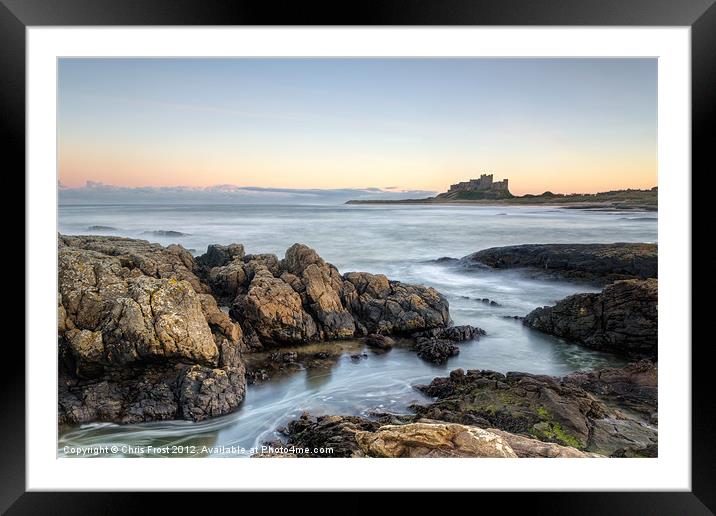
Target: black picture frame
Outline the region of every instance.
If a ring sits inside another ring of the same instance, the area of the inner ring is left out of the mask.
[[[0,123],[5,167],[25,171],[25,29],[32,26],[139,25],[458,25],[683,26],[691,27],[692,119],[692,171],[684,170],[684,178],[707,177],[707,165],[713,162],[713,137],[710,130],[716,110],[716,0],[623,0],[619,2],[591,0],[393,0],[333,3],[329,6],[290,1],[280,5],[268,2],[205,0],[0,0]],[[692,338],[692,491],[684,492],[510,493],[510,503],[527,503],[532,511],[556,514],[712,514],[716,507],[716,448],[716,419],[713,389],[710,380],[712,366],[708,356],[710,341]],[[0,463],[0,509],[9,514],[125,514],[147,509],[146,495],[134,493],[25,493],[25,355],[23,347],[7,342],[3,356],[5,364],[0,392],[3,420]],[[194,505],[205,507],[221,503],[218,492],[204,497],[185,493],[166,493],[161,503],[164,511],[172,510],[172,505],[186,511]],[[694,321],[708,320],[704,312],[711,303],[693,304]],[[706,219],[692,215],[692,237]],[[692,271],[707,253],[697,254],[692,248]],[[500,495],[479,493],[479,504]],[[693,189],[692,206],[699,195],[709,195],[703,189]],[[689,346],[688,341],[668,345]],[[705,281],[698,288],[705,289]]]

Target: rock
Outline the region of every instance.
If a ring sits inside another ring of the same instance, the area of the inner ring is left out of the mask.
[[[303,413],[298,420],[292,420],[282,432],[288,437],[288,444],[298,447],[311,449],[331,449],[330,453],[326,451],[313,453],[309,456],[320,457],[354,457],[364,455],[355,439],[356,433],[362,431],[376,431],[380,425],[376,422],[355,416],[328,416],[312,417],[307,413]]]
[[[448,457],[489,457],[516,458],[517,456],[505,439],[496,434],[480,428],[451,423],[427,422],[418,422],[402,425],[388,425],[380,427],[377,431],[360,431],[355,433],[355,438],[360,448],[367,456],[396,458],[400,457],[421,458]]]
[[[241,322],[243,327],[244,322],[248,323],[262,342],[276,345],[286,343],[304,343],[317,339],[318,329],[313,319],[303,307],[301,297],[292,287],[280,279],[274,277],[266,267],[261,266],[257,270],[249,286],[248,293],[244,296],[238,296],[234,302],[230,314]]]
[[[484,330],[470,325],[463,325],[438,328],[413,333],[412,337],[416,339],[415,348],[419,357],[425,360],[438,364],[442,364],[446,362],[449,357],[459,354],[459,348],[452,343],[457,342],[461,342],[476,339],[485,334]]]
[[[196,261],[202,266],[209,269],[226,265],[235,259],[243,260],[245,253],[243,244],[232,244],[225,246],[223,245],[213,244],[208,246],[207,251],[204,255],[198,257]]]
[[[341,339],[370,334],[398,335],[445,326],[450,323],[447,300],[432,288],[389,281],[385,276],[365,273],[349,273],[342,276],[334,266],[324,261],[313,249],[301,244],[295,244],[287,250],[284,259],[277,263],[274,255],[245,255],[242,263],[235,259],[227,264],[211,268],[208,273],[208,281],[215,296],[223,301],[233,297],[230,315],[241,323],[248,347],[258,350],[263,344],[272,345]]]
[[[417,386],[424,394],[437,398],[435,402],[425,406],[415,404],[412,408],[422,417],[437,420],[498,429],[508,432],[604,455],[624,453],[644,454],[657,441],[656,427],[644,418],[618,410],[592,393],[580,388],[577,379],[568,377],[563,379],[525,373],[510,373],[506,375],[490,371],[469,370],[465,373],[456,369],[448,378],[436,378],[427,386]],[[614,427],[614,420],[620,420],[621,431]]]
[[[658,392],[658,370],[656,364],[647,360],[643,360],[620,368],[606,368],[594,371],[580,372],[571,373],[562,379],[565,384],[577,386],[593,394],[607,404],[623,410],[632,411],[656,422],[657,418]]]
[[[460,342],[477,339],[481,336],[485,335],[486,333],[483,329],[469,325],[460,325],[458,326],[454,326],[434,328],[429,330],[413,333],[411,336],[416,339],[421,337],[434,338],[456,342]]]
[[[74,248],[77,252],[88,251],[93,251],[107,257],[116,257],[122,267],[139,272],[144,275],[159,278],[171,278],[188,281],[197,293],[206,293],[210,291],[209,287],[201,282],[195,273],[196,264],[192,255],[180,245],[171,245],[166,247],[143,240],[118,237],[98,236],[71,236],[59,235],[59,245],[60,249]]]
[[[249,254],[244,257],[244,261],[246,265],[246,269],[250,279],[252,278],[255,271],[260,269],[265,268],[275,277],[280,277],[282,272],[279,260],[275,254],[267,254]]]
[[[223,311],[218,306],[215,299],[210,294],[199,294],[198,296],[204,316],[214,337],[215,342],[219,350],[219,366],[237,366],[241,359],[241,353],[248,351],[241,326],[235,322]]]
[[[180,245],[163,246],[142,240],[99,236],[59,236],[58,357],[65,385],[61,389],[61,420],[71,424],[95,420],[129,422],[176,418],[200,420],[236,410],[244,396],[246,380],[244,353],[273,345],[293,344],[370,335],[373,345],[388,349],[393,341],[388,335],[405,335],[450,325],[447,300],[434,289],[387,280],[386,276],[352,272],[343,276],[308,246],[297,244],[288,249],[283,261],[271,254],[246,255],[242,244],[209,246],[206,253],[196,259]],[[302,357],[301,361],[253,367],[249,375],[252,382],[268,378],[273,371],[295,367],[324,367],[336,361],[336,354],[329,350]],[[469,338],[475,333],[466,327],[447,330],[444,337],[457,340]],[[444,344],[431,344],[435,355]],[[219,305],[230,305],[228,315]]]
[[[356,319],[358,328],[365,333],[375,333],[396,335],[409,334],[417,331],[446,326],[450,323],[447,300],[434,289],[418,285],[410,285],[395,281],[389,281],[385,276],[366,273],[353,272],[344,274],[342,298],[345,305]]]
[[[205,284],[193,273],[197,268],[192,256],[180,246],[163,247],[140,240],[104,237],[60,237],[58,252],[58,353],[60,361],[59,418],[61,424],[75,424],[98,420],[124,423],[179,418],[199,420],[235,410],[243,399],[245,387],[244,368],[241,353],[244,348],[241,328],[220,310]]]
[[[178,380],[177,395],[180,413],[183,419],[198,421],[232,412],[238,408],[245,395],[245,372],[243,364],[239,363],[238,366],[212,369],[196,365],[184,369],[183,373]]]
[[[480,263],[495,268],[528,268],[561,275],[567,277],[607,283],[620,279],[641,278],[657,278],[657,245],[642,243],[615,243],[613,244],[529,244],[490,248],[466,256],[462,260],[467,263]]]
[[[304,412],[300,418],[291,422],[281,432],[288,437],[288,444],[273,444],[274,449],[290,451],[294,447],[301,450],[301,456],[318,457],[503,457],[583,458],[604,457],[597,453],[581,451],[571,447],[541,441],[525,435],[519,435],[494,428],[487,428],[428,419],[422,419],[410,415],[384,414],[376,421],[354,416],[323,416],[315,418]],[[333,454],[325,451],[333,447]]]
[[[120,258],[91,251],[66,247],[60,249],[58,256],[58,282],[65,315],[73,329],[59,335],[68,341],[78,366],[78,375],[87,366],[120,366],[133,362],[151,359],[184,359],[206,365],[216,365],[219,353],[201,308],[201,304],[190,283],[184,280],[149,277],[138,271],[134,273],[122,265]]]
[[[503,438],[505,442],[509,445],[517,456],[521,458],[603,458],[603,455],[590,452],[584,452],[572,447],[542,441],[522,435],[514,434],[490,427],[488,431]]]
[[[430,362],[437,364],[442,364],[446,362],[448,358],[459,354],[459,348],[450,341],[442,339],[421,337],[418,338],[414,347],[416,349],[418,357]]]
[[[243,367],[219,369],[214,369],[199,365],[171,364],[148,364],[107,371],[100,379],[88,382],[61,373],[58,392],[58,421],[60,425],[75,425],[95,421],[105,421],[125,424],[160,420],[183,419],[199,420],[231,412],[237,408],[244,396],[245,386]]]
[[[207,280],[212,290],[212,294],[224,304],[230,305],[238,295],[246,294],[247,293],[250,280],[246,265],[242,260],[236,259],[224,265],[212,267],[208,272],[207,276]]]
[[[288,273],[300,279],[303,286],[300,290],[303,294],[304,302],[314,316],[319,325],[321,332],[326,339],[348,338],[355,334],[355,324],[353,316],[343,305],[340,296],[343,286],[343,281],[337,269],[331,265],[327,264],[313,249],[301,244],[295,244],[287,250],[281,265]]]
[[[391,349],[395,345],[395,341],[391,338],[383,335],[371,334],[366,337],[365,341],[368,346],[372,348],[383,350],[387,350]]]
[[[657,318],[658,280],[654,279],[618,281],[604,288],[601,293],[575,294],[560,301],[554,306],[537,308],[525,317],[524,324],[540,331],[578,342],[590,348],[634,356],[656,358],[658,349],[657,343],[658,327]]]

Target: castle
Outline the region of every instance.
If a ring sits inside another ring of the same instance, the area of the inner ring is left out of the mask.
[[[487,191],[498,192],[508,192],[508,178],[501,181],[493,181],[493,174],[482,174],[479,179],[470,179],[469,181],[457,183],[450,186],[448,193],[462,191],[476,191],[483,192]]]

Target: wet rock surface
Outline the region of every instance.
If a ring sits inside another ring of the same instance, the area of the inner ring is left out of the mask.
[[[416,387],[424,393],[437,399],[429,405],[416,405],[412,407],[421,417],[497,429],[608,456],[651,456],[655,453],[657,438],[656,426],[651,417],[642,417],[647,413],[656,413],[655,399],[645,395],[641,386],[627,387],[626,384],[638,384],[647,381],[638,371],[619,373],[614,369],[559,378],[523,373],[503,374],[491,371],[470,370],[466,373],[459,369],[451,372],[449,377],[436,378],[429,385]],[[641,407],[641,414],[635,414],[632,409],[634,405]],[[596,393],[607,392],[605,401]],[[589,392],[580,386],[589,386]]]
[[[636,357],[648,357],[653,359],[657,358],[658,314],[658,280],[654,279],[618,281],[604,288],[601,293],[590,293],[576,294],[559,301],[556,305],[538,308],[527,315],[524,320],[525,325],[546,333],[578,342],[590,348],[624,354]]]
[[[443,364],[451,357],[459,354],[459,348],[455,343],[479,339],[480,336],[485,335],[485,331],[480,328],[468,325],[462,325],[440,328],[435,328],[419,332],[413,333],[412,336],[416,341],[414,346],[419,357],[427,361],[437,364]]]
[[[310,449],[324,449],[323,454],[319,451],[310,453],[309,456],[320,457],[349,457],[364,456],[355,438],[357,432],[374,431],[380,427],[379,423],[357,416],[320,416],[315,418],[304,412],[301,417],[290,422],[282,431],[287,436],[289,445]]]
[[[657,245],[642,243],[615,243],[613,244],[528,244],[490,248],[476,252],[463,258],[463,263],[477,263],[500,269],[517,268],[525,268],[569,278],[590,281],[605,284],[621,279],[642,278],[657,278]]]

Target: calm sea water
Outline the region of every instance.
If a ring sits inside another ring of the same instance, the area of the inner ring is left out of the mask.
[[[447,297],[454,323],[481,326],[488,334],[476,342],[462,344],[460,354],[441,367],[419,360],[413,352],[398,347],[381,356],[368,352],[368,358],[357,361],[350,358],[362,345],[346,343],[347,351],[331,368],[309,369],[259,385],[249,387],[245,401],[238,412],[203,423],[164,422],[135,425],[89,424],[60,435],[58,454],[63,456],[65,445],[154,446],[166,445],[251,448],[276,437],[275,429],[306,410],[314,414],[367,414],[373,411],[407,412],[409,403],[427,400],[412,387],[459,367],[562,375],[576,370],[623,364],[619,357],[590,350],[532,331],[506,316],[522,315],[576,292],[595,291],[592,287],[570,282],[537,280],[521,272],[469,269],[434,260],[443,257],[460,257],[484,248],[525,243],[570,243],[657,242],[657,213],[584,211],[548,207],[442,206],[160,205],[60,206],[59,231],[65,234],[99,234],[142,238],[163,244],[178,243],[200,255],[210,243],[243,243],[248,253],[274,253],[282,257],[286,248],[297,242],[308,244],[342,272],[361,271],[386,274],[389,278],[432,286]],[[184,236],[156,236],[155,231],[178,231]],[[234,451],[221,449],[207,455],[235,456]],[[117,456],[162,456],[128,451]],[[106,226],[114,229],[88,230],[90,226]],[[482,303],[483,297],[495,301],[499,306]]]

